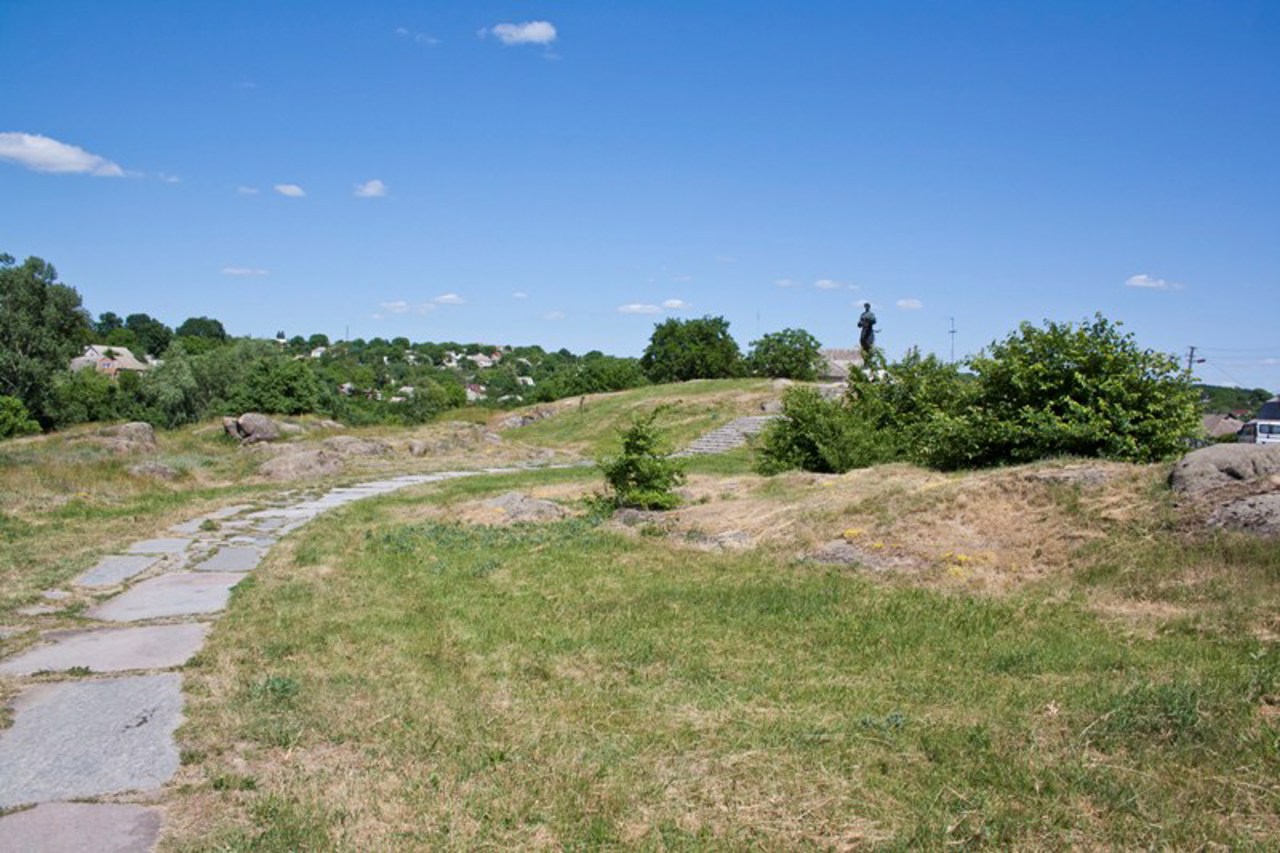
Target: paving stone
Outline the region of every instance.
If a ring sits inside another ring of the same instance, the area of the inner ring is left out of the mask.
[[[89,797],[135,790],[154,790],[168,781],[179,766],[179,753],[172,735],[180,721],[182,703],[180,675],[173,673],[112,679],[36,685],[20,695],[14,704],[14,724],[0,735],[0,810],[26,804]]]
[[[86,667],[94,672],[107,673],[141,669],[159,669],[178,666],[186,662],[202,645],[210,627],[208,623],[188,623],[184,624],[128,628],[49,632],[41,638],[47,641],[0,663],[0,674],[23,676],[43,671],[60,672],[76,667]]]
[[[252,508],[252,505],[244,504],[225,507],[211,512],[204,515],[176,525],[170,528],[174,533],[193,534],[201,531],[203,525],[211,520],[215,522],[232,517]],[[228,525],[218,525],[223,528]]]
[[[48,803],[0,818],[0,853],[30,853],[35,850],[44,853],[144,853],[153,849],[158,839],[161,826],[161,816],[158,809],[138,805],[83,803]]]
[[[52,601],[59,601],[64,600],[70,597],[72,594],[64,590],[50,589],[42,592],[41,594],[42,598]]]
[[[147,570],[162,558],[158,556],[135,554],[128,555],[114,555],[105,557],[94,566],[72,581],[74,585],[85,587],[107,587],[114,586]]]
[[[143,581],[120,595],[90,609],[86,615],[94,619],[123,622],[174,616],[203,614],[220,611],[225,607],[231,588],[246,576],[240,573],[184,572],[163,575]]]
[[[186,538],[155,538],[141,541],[133,544],[128,550],[130,554],[177,554],[185,551],[191,540]]]
[[[193,567],[196,571],[248,572],[256,568],[262,560],[263,554],[257,547],[234,545],[220,548],[209,558]]]

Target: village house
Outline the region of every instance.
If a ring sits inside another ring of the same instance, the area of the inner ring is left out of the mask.
[[[98,372],[115,378],[121,371],[146,372],[152,365],[148,362],[137,359],[127,347],[103,344],[93,344],[86,347],[82,355],[70,361],[70,370],[94,369]]]

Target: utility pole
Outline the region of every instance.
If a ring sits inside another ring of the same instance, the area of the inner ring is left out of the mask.
[[[1188,345],[1187,364],[1186,370],[1188,375],[1191,374],[1194,364],[1204,363],[1206,359],[1202,358],[1197,359],[1195,356],[1198,347],[1194,345]]]
[[[950,324],[950,363],[954,364],[955,360],[955,337],[956,331],[954,317],[950,319],[951,326]]]

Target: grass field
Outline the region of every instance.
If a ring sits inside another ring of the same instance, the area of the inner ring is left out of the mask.
[[[1280,551],[1273,542],[1194,528],[1177,511],[1164,484],[1167,468],[1066,460],[959,475],[895,465],[837,475],[756,476],[747,449],[691,461],[683,508],[626,524],[592,515],[601,478],[590,469],[557,469],[452,480],[360,502],[316,520],[273,548],[184,671],[183,766],[166,793],[165,851],[434,850],[1276,849],[1280,840]],[[504,459],[570,458],[610,452],[619,426],[661,404],[675,446],[777,394],[762,382],[691,383],[595,397],[493,442],[467,424],[443,423],[411,433],[441,448],[425,460],[394,453],[327,480],[288,485],[258,479],[253,457],[204,428],[161,435],[157,457],[181,471],[171,483],[140,478],[73,435],[0,446],[0,624],[22,624],[12,609],[71,576],[104,552],[211,508],[388,472],[488,466]],[[482,500],[513,490],[561,503],[572,515],[540,524],[497,525]],[[400,443],[411,434],[379,429],[367,434]]]
[[[413,849],[937,849],[952,845],[1004,848],[1270,848],[1279,836],[1280,733],[1270,720],[1280,657],[1258,628],[1275,608],[1279,564],[1270,550],[1223,538],[1180,550],[1166,582],[1222,562],[1249,576],[1253,599],[1228,603],[1220,590],[1185,588],[1177,612],[1121,618],[1115,602],[1152,603],[1144,591],[1178,534],[1129,521],[1083,546],[1082,562],[1017,584],[973,590],[944,559],[928,577],[873,577],[858,568],[800,562],[785,538],[737,553],[694,549],[680,530],[625,530],[586,515],[545,525],[481,526],[456,521],[480,497],[513,489],[559,495],[568,505],[597,484],[581,471],[460,482],[356,506],[296,538],[243,590],[187,678],[194,697],[182,738],[189,748],[169,846],[176,850]],[[691,513],[753,500],[791,512],[812,493],[837,497],[801,513],[813,525],[860,524],[888,539],[891,528],[879,528],[858,478],[760,480],[737,473],[739,494],[689,507]],[[1090,497],[1049,491],[1047,500],[1084,529],[1097,523]],[[702,475],[697,488],[714,490],[722,475]],[[928,491],[963,487],[958,477]],[[1207,619],[1187,615],[1200,603]]]

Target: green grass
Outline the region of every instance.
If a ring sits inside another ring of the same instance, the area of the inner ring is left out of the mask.
[[[676,384],[650,386],[589,398],[581,409],[571,406],[554,416],[506,433],[507,438],[538,446],[569,447],[589,456],[613,452],[618,448],[618,431],[626,428],[637,414],[644,414],[661,405],[667,407],[657,423],[674,450],[683,446],[698,436],[739,416],[758,413],[759,402],[776,396],[767,380],[742,379],[738,380],[699,380]]]
[[[622,537],[583,517],[546,525],[497,528],[392,520],[422,498],[397,496],[361,504],[315,526],[237,595],[189,680],[194,696],[181,737],[207,758],[195,768],[206,817],[199,836],[173,839],[177,849],[773,849],[990,847],[1267,848],[1276,837],[1280,735],[1256,717],[1257,704],[1276,691],[1280,660],[1275,648],[1241,636],[1169,632],[1142,639],[1094,615],[1083,602],[1037,589],[1002,600],[876,583],[850,571],[797,564],[778,554],[715,555],[683,550],[662,539]],[[431,503],[468,499],[531,481],[523,476],[454,481],[429,494]]]

